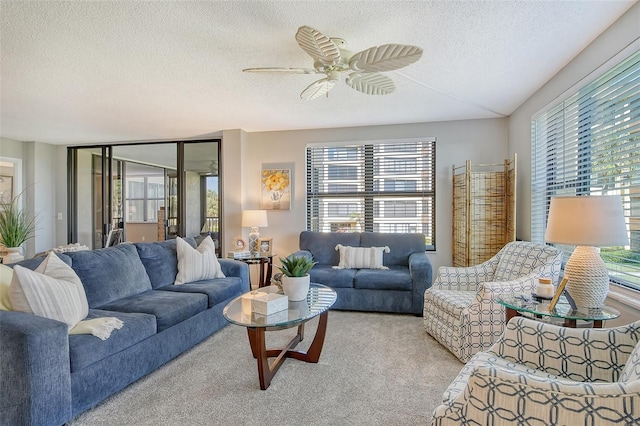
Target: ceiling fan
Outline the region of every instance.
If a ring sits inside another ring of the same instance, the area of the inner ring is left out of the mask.
[[[310,100],[326,95],[342,77],[346,75],[345,81],[348,86],[363,93],[371,95],[383,95],[392,93],[396,89],[391,79],[379,72],[395,70],[409,65],[417,61],[422,57],[423,50],[417,46],[397,44],[387,44],[379,46],[375,46],[354,54],[346,50],[346,41],[340,38],[330,38],[314,28],[307,26],[301,26],[297,32],[295,38],[300,47],[315,60],[312,68],[289,68],[279,67],[251,68],[243,69],[244,72],[263,72],[301,74],[323,74],[325,77],[313,83],[300,93],[300,97],[305,100]]]

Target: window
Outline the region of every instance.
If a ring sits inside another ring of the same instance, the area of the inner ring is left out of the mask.
[[[165,184],[164,169],[152,166],[127,162],[126,170],[125,211],[126,215],[125,222],[157,222],[157,213],[160,207],[165,206]]]
[[[636,52],[604,74],[580,89],[572,93],[560,103],[543,112],[532,121],[532,241],[543,242],[550,200],[553,195],[597,195],[614,194],[623,196],[624,209],[631,246],[601,248],[601,254],[608,267],[611,281],[640,290],[640,52]],[[565,262],[574,247],[558,246],[566,252]]]
[[[354,232],[367,231],[384,232],[425,233],[429,250],[435,250],[434,230],[435,194],[435,138],[425,140],[355,144],[346,144],[339,146],[325,146],[315,145],[307,147],[307,229],[322,232]]]

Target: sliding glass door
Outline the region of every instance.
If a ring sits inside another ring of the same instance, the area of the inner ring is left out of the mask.
[[[69,242],[77,242],[95,249],[122,242],[158,241],[183,236],[200,238],[210,234],[218,246],[220,223],[220,181],[218,177],[220,140],[208,141],[127,144],[69,148]]]

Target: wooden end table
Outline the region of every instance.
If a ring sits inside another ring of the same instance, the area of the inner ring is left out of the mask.
[[[228,256],[228,259],[231,259],[241,261],[250,265],[256,264],[259,265],[259,277],[258,288],[266,287],[271,285],[272,272],[273,264],[273,257],[277,255],[267,255],[257,254],[248,256],[235,258],[232,256]]]

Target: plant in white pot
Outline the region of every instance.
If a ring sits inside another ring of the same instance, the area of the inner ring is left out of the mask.
[[[314,262],[312,257],[300,256],[290,256],[286,258],[280,258],[281,266],[277,268],[281,271],[283,275],[281,279],[283,291],[290,301],[298,301],[305,300],[309,289],[310,279],[308,272],[317,262]]]
[[[36,228],[36,218],[28,216],[24,211],[19,208],[18,200],[21,194],[20,194],[8,201],[4,201],[0,202],[0,244],[4,245],[9,253],[3,260],[6,263],[12,263],[23,259],[21,248],[25,241],[34,236]]]

